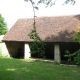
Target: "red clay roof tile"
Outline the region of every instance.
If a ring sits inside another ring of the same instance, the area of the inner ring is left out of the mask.
[[[36,28],[39,35],[42,39],[43,41],[48,42],[72,42],[73,40],[74,35],[77,28],[78,24],[80,24],[80,15],[75,15],[73,16],[63,16],[59,17],[61,16],[57,17],[42,17],[36,18]],[[33,29],[33,19],[19,19],[13,26],[8,33],[4,36],[3,41],[22,41],[29,42],[33,41],[29,38],[28,34],[29,34],[31,29]]]

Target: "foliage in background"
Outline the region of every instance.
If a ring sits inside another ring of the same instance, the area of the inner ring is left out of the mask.
[[[31,2],[34,14],[33,27],[33,28],[29,34],[27,35],[31,38],[30,39],[34,40],[33,41],[30,46],[31,52],[29,53],[34,54],[38,54],[38,58],[39,57],[45,58],[45,44],[42,40],[38,34],[36,30],[36,24],[35,17],[36,19],[35,13],[35,9],[39,10],[38,9],[38,8],[39,7],[35,6],[35,2],[34,2],[31,0],[29,0]],[[28,1],[28,0],[24,0],[27,1]]]
[[[57,0],[38,0],[38,4],[42,3],[46,4],[46,7],[50,6],[50,7],[54,5],[55,5]],[[62,5],[70,3],[73,5],[77,2],[74,0],[64,0],[64,3]]]
[[[77,29],[75,35],[76,36],[72,39],[76,42],[80,42],[80,24],[78,24]]]
[[[0,57],[2,52],[1,51],[1,41],[0,44]]]
[[[42,3],[46,5],[46,7],[50,7],[54,5],[55,5],[58,0],[35,0],[37,1],[33,0],[24,0],[26,1],[30,1],[34,3],[37,2],[37,4],[41,4]],[[62,5],[70,3],[70,4],[74,5],[76,2],[76,0],[64,0],[64,3],[63,1]]]
[[[0,35],[3,35],[8,31],[6,21],[5,23],[4,19],[0,13]]]
[[[76,37],[72,39],[76,42],[80,42],[80,32],[76,32]]]

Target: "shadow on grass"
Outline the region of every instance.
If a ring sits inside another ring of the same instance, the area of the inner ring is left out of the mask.
[[[0,80],[54,80],[51,78],[51,74],[53,73],[52,69],[51,69],[53,64],[52,63],[48,63],[41,61],[29,60],[23,59],[19,59],[7,58],[1,57],[0,60]],[[49,76],[49,78],[46,77]],[[50,70],[49,68],[50,66]]]
[[[32,67],[30,66],[33,66],[34,62],[29,60],[25,61],[27,60],[14,59],[10,58],[0,58],[0,80],[27,80],[25,79],[30,80],[32,80],[32,76],[29,76],[33,73],[29,73],[32,71]],[[34,79],[33,78],[33,80],[34,80]]]
[[[52,79],[57,80],[61,80],[59,79],[64,80],[66,80],[66,76],[68,80],[79,80],[80,78],[79,79],[80,73],[79,75],[80,68],[72,67],[65,66],[55,65],[52,63],[41,62],[40,60],[40,62],[31,60],[20,59],[6,58],[2,57],[1,59],[0,57],[0,80],[54,80]],[[71,76],[72,75],[74,76]]]

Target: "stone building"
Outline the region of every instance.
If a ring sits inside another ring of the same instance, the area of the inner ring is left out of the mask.
[[[60,60],[65,60],[66,58],[64,57],[65,51],[66,50],[70,50],[68,51],[73,52],[79,49],[80,47],[79,43],[78,42],[74,42],[73,39],[75,37],[75,33],[77,29],[77,26],[80,25],[80,15],[73,15],[71,16],[66,16],[50,17],[40,17],[36,18],[36,28],[39,35],[46,44],[45,48],[46,58],[48,59],[52,59],[58,62],[62,61]],[[31,29],[33,29],[33,19],[31,18],[29,19],[19,19],[13,26],[8,33],[4,36],[3,41],[6,45],[9,53],[11,57],[18,58],[20,57],[23,58],[36,57],[34,56],[38,57],[36,55],[32,55],[28,52],[30,52],[30,48],[29,47],[31,42],[34,42],[29,38],[28,34],[30,33]]]

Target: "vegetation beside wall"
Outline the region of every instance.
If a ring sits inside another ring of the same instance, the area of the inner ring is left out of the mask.
[[[67,50],[65,51],[66,53],[64,56],[68,58],[68,61],[72,61],[76,62],[77,65],[80,65],[80,49],[78,49],[78,50],[72,53],[71,52]],[[80,43],[80,24],[79,24],[76,31],[75,36],[73,39],[74,41]],[[80,45],[80,44],[79,43],[79,45]]]
[[[77,65],[80,65],[80,48],[79,50],[74,52],[75,53],[71,53],[67,50],[66,49],[66,53],[65,57],[68,57],[68,61],[72,61],[73,59],[74,63],[75,61]]]
[[[38,54],[39,57],[45,58],[45,44],[40,37],[37,32],[36,27],[36,21],[35,17],[36,19],[35,13],[35,9],[39,10],[38,9],[38,7],[34,5],[36,4],[31,0],[29,0],[30,2],[32,6],[33,10],[33,17],[34,15],[33,20],[33,28],[29,34],[28,35],[30,38],[31,40],[32,38],[33,42],[30,46],[31,50],[31,52],[29,53],[34,54]],[[29,1],[27,0],[25,0],[27,1]]]
[[[34,54],[38,54],[38,58],[39,57],[45,58],[45,44],[39,36],[37,32],[36,33],[36,29],[35,29],[31,30],[31,32],[29,34],[30,39],[34,40],[33,41],[33,43],[31,43],[30,48],[31,48],[31,52],[29,53]],[[34,21],[34,23],[35,23],[35,22]],[[34,26],[35,26],[35,25],[34,24]]]

